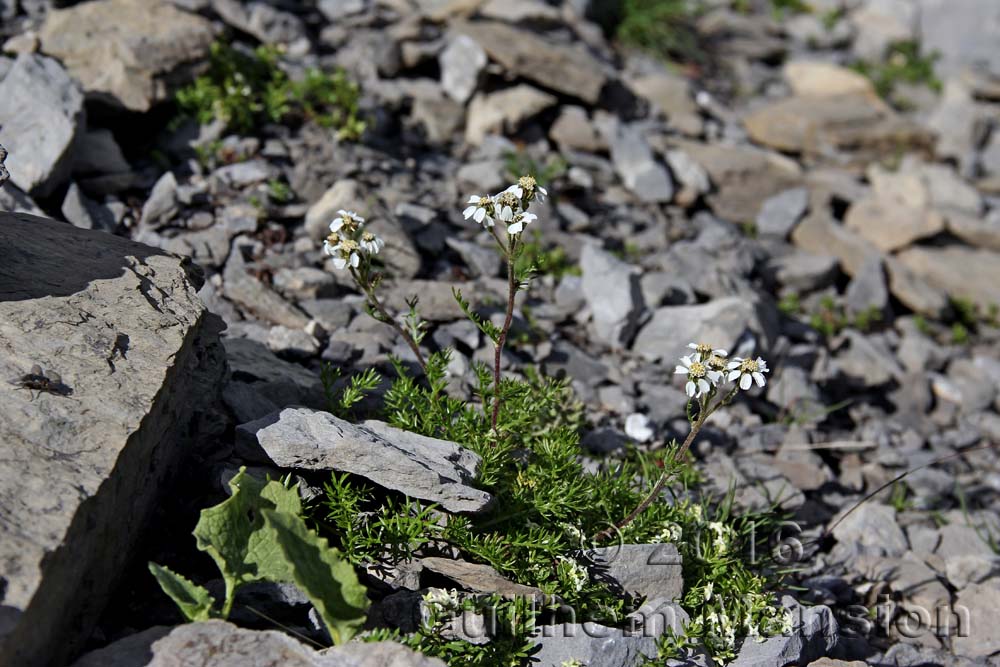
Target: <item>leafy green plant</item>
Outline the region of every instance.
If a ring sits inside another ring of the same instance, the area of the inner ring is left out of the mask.
[[[227,618],[232,609],[238,588],[247,583],[265,581],[294,583],[312,602],[335,643],[346,642],[360,629],[368,603],[365,588],[359,582],[351,564],[340,557],[340,553],[307,527],[301,516],[302,508],[297,489],[276,481],[261,482],[250,476],[242,468],[230,482],[232,495],[220,504],[203,510],[194,531],[198,549],[207,553],[218,566],[225,585],[225,596],[220,609],[216,609],[217,603],[205,588],[161,565],[149,563],[150,571],[187,619],[192,621],[205,620],[212,617]]]
[[[193,116],[203,124],[218,120],[224,121],[229,129],[247,133],[264,121],[286,122],[294,118],[314,121],[322,126],[334,128],[342,139],[359,139],[365,128],[358,111],[359,87],[341,70],[329,73],[309,68],[301,80],[292,80],[280,67],[281,50],[265,44],[250,52],[241,51],[221,41],[211,45],[208,72],[177,92],[176,99],[182,112]]]
[[[643,50],[665,61],[702,62],[707,59],[707,53],[699,40],[693,24],[696,14],[688,0],[624,0],[622,7],[622,16],[615,33],[618,41],[627,46]]]
[[[394,494],[378,494],[365,483],[347,475],[333,475],[325,488],[326,498],[313,517],[355,565],[391,566],[413,558],[444,553],[489,566],[513,582],[535,587],[572,608],[579,619],[617,626],[641,601],[622,596],[593,574],[584,552],[615,537],[625,543],[675,542],[685,557],[685,607],[694,619],[686,634],[721,658],[734,655],[738,634],[745,630],[765,635],[784,628],[785,617],[768,590],[780,574],[779,570],[753,571],[744,549],[776,522],[773,514],[734,516],[731,500],[697,496],[687,451],[712,413],[755,384],[763,387],[768,369],[764,359],[727,359],[727,352],[692,343],[693,354],[680,358],[687,381],[689,435],[655,451],[629,450],[596,472],[586,469],[580,443],[584,412],[565,381],[546,377],[530,366],[514,374],[500,372],[500,356],[509,335],[516,295],[525,289],[539,262],[523,229],[537,217],[526,209],[548,193],[532,176],[524,176],[498,195],[470,196],[463,214],[489,231],[507,266],[508,288],[502,325],[483,317],[458,289],[452,291],[460,309],[494,345],[494,364],[473,363],[471,401],[448,394],[450,350],[421,354],[422,331],[414,299],[405,318],[389,313],[375,294],[380,281],[371,264],[384,244],[362,228],[366,221],[348,210],[333,222],[325,247],[336,268],[347,270],[371,304],[370,314],[391,326],[405,339],[419,360],[420,375],[393,357],[393,377],[383,397],[380,417],[396,428],[460,443],[480,456],[476,484],[495,498],[493,509],[474,516],[453,514],[433,505]],[[523,664],[527,634],[515,624],[502,642],[477,646],[448,635],[436,619],[402,640],[457,664]],[[323,379],[332,412],[346,412],[375,380],[356,377],[357,391],[331,389],[339,376],[327,368]],[[461,605],[450,596],[434,599],[441,613],[455,613]]]
[[[370,368],[363,372],[352,376],[349,382],[341,389],[337,390],[337,383],[341,376],[341,370],[327,363],[321,367],[320,377],[323,388],[328,411],[342,418],[346,418],[353,407],[378,387],[382,379],[374,368]]]
[[[920,44],[914,41],[903,41],[891,44],[887,49],[885,56],[880,62],[860,61],[853,63],[852,68],[871,80],[877,93],[885,99],[892,100],[898,84],[923,85],[935,92],[941,92],[942,84],[934,72],[934,63],[939,57],[938,53],[922,54]],[[897,104],[907,105],[904,100],[896,100]]]

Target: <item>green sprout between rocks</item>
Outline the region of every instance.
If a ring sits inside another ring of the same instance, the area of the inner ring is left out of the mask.
[[[939,57],[938,53],[923,54],[919,43],[914,41],[893,42],[887,49],[885,56],[880,62],[859,61],[851,65],[853,69],[871,80],[877,93],[884,99],[893,101],[897,106],[904,107],[910,105],[907,101],[894,95],[900,83],[915,86],[925,86],[935,93],[940,93],[943,85],[934,72],[934,63]]]
[[[346,642],[358,632],[364,620],[368,602],[365,586],[361,585],[352,566],[322,538],[307,527],[302,517],[302,506],[297,488],[277,481],[261,482],[250,476],[242,468],[229,484],[233,494],[219,505],[203,510],[194,531],[198,549],[207,553],[218,566],[225,585],[225,596],[220,608],[208,590],[163,566],[150,562],[149,568],[163,590],[176,604],[187,620],[196,621],[228,617],[233,607],[237,590],[241,585],[262,581],[293,583],[311,600],[335,644]]]
[[[453,665],[524,665],[536,626],[569,606],[579,619],[620,627],[642,601],[616,593],[596,574],[586,554],[612,537],[627,544],[675,543],[684,558],[685,593],[681,603],[692,619],[682,638],[669,637],[660,643],[661,658],[699,646],[723,661],[735,656],[738,637],[762,638],[787,630],[789,618],[770,592],[780,573],[773,569],[754,573],[746,551],[775,531],[778,519],[774,511],[734,516],[731,495],[721,501],[696,494],[697,474],[689,463],[688,449],[711,415],[753,385],[763,386],[768,368],[763,358],[730,358],[725,351],[694,343],[675,371],[685,375],[691,429],[685,441],[649,451],[629,447],[623,456],[590,473],[584,466],[580,441],[584,411],[565,381],[549,378],[528,366],[515,375],[501,375],[498,362],[508,336],[517,293],[526,289],[535,267],[522,262],[531,245],[522,232],[537,217],[528,211],[530,203],[548,194],[532,176],[524,176],[500,194],[469,196],[463,216],[488,230],[507,266],[508,293],[501,327],[482,317],[458,290],[453,293],[465,315],[494,343],[494,364],[474,363],[471,402],[448,394],[450,350],[421,353],[422,324],[413,299],[408,313],[393,316],[381,305],[376,292],[382,278],[374,264],[383,242],[363,231],[364,220],[351,211],[341,211],[324,246],[336,269],[348,271],[369,301],[369,313],[396,329],[420,361],[420,376],[397,358],[390,358],[394,375],[382,397],[380,417],[396,428],[460,443],[481,457],[475,484],[495,497],[493,509],[476,516],[450,514],[435,505],[381,491],[347,474],[333,474],[325,489],[326,498],[313,517],[355,567],[393,567],[419,556],[443,554],[490,566],[509,580],[538,588],[545,596],[542,606],[523,607],[524,599],[504,600],[434,589],[424,598],[424,622],[413,634],[383,629],[367,632],[366,639],[392,638]],[[370,368],[336,389],[340,372],[326,368],[322,377],[331,411],[342,416],[383,382],[381,376]],[[487,610],[502,622],[486,644],[468,642],[447,627],[454,614]]]
[[[356,140],[363,134],[366,125],[359,115],[359,88],[341,69],[330,73],[313,68],[308,69],[300,79],[292,79],[280,66],[281,48],[264,44],[252,51],[239,50],[222,42],[212,44],[208,72],[177,92],[176,99],[181,112],[195,117],[202,125],[221,120],[230,130],[246,133],[266,122],[311,121],[334,130],[341,139]]]
[[[693,25],[698,12],[688,0],[624,0],[621,7],[621,16],[615,32],[616,39],[624,45],[645,51],[665,61],[676,61],[698,63],[706,61],[708,55]]]

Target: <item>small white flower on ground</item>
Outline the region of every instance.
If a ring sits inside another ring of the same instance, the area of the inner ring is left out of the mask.
[[[701,396],[711,391],[712,387],[718,384],[722,377],[722,373],[708,368],[703,362],[696,360],[694,355],[680,357],[681,364],[675,367],[675,374],[684,374],[689,379],[685,386],[685,391],[688,396],[693,398]]]
[[[336,233],[346,226],[349,232],[355,230],[363,224],[365,220],[355,212],[342,209],[337,212],[339,217],[333,220],[330,224],[330,231]]]
[[[515,222],[515,218],[521,211],[521,199],[509,189],[496,196],[495,201],[497,216],[500,220],[509,223]]]
[[[688,344],[688,348],[696,351],[702,360],[707,359],[713,356],[717,356],[723,358],[728,356],[728,352],[724,349],[714,349],[711,345],[703,343],[692,343],[694,342]]]
[[[706,585],[704,589],[704,600],[708,602],[711,598],[713,593],[714,583],[710,581]]]
[[[511,185],[503,191],[506,193],[511,193],[519,199],[523,199],[524,195],[524,189],[521,184],[521,179],[519,182]],[[526,177],[522,177],[522,179]]]
[[[360,248],[370,255],[377,254],[384,246],[384,240],[370,232],[364,232],[361,237]]]
[[[728,373],[727,380],[732,381],[738,381],[739,387],[743,390],[748,390],[754,382],[759,387],[765,387],[765,378],[763,374],[769,372],[766,361],[759,357],[755,359],[744,359],[736,357],[727,366]]]
[[[514,235],[522,232],[525,226],[537,219],[537,216],[529,212],[525,212],[516,216],[515,221],[508,225],[508,234]]]
[[[625,418],[625,431],[626,435],[637,442],[642,443],[649,441],[654,437],[655,433],[647,416],[640,413],[632,413]]]
[[[351,239],[344,239],[338,244],[332,247],[333,262],[336,269],[341,270],[349,266],[356,269],[360,263],[359,244],[355,241]]]
[[[487,196],[471,195],[467,202],[469,206],[463,210],[463,215],[466,220],[471,219],[487,228],[494,226],[493,210],[494,200]]]

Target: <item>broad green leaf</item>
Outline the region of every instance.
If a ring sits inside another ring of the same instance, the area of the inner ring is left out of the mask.
[[[188,621],[202,621],[209,620],[212,616],[212,608],[215,601],[206,589],[163,566],[150,562],[148,566],[150,571],[159,583],[162,589],[177,605]]]
[[[240,471],[230,482],[232,496],[218,505],[202,510],[199,521],[194,530],[198,548],[209,554],[219,567],[226,585],[226,601],[223,614],[227,616],[235,590],[240,584],[256,581],[270,577],[260,571],[258,561],[259,555],[275,548],[260,544],[268,539],[264,534],[264,525],[261,510],[272,509],[297,516],[301,509],[301,503],[296,488],[286,489],[280,482],[272,481],[264,483],[246,474],[242,467]],[[247,558],[250,553],[256,554],[255,558]]]
[[[253,555],[262,571],[273,565],[281,566],[277,561],[284,560],[289,582],[294,584],[308,596],[323,620],[334,642],[338,645],[349,640],[362,626],[368,604],[365,587],[360,583],[352,565],[339,557],[339,552],[329,546],[327,540],[308,529],[304,521],[296,514],[265,509],[260,512],[269,530],[269,540],[259,543]],[[281,575],[281,570],[268,574]],[[273,546],[277,546],[277,552],[269,550]]]

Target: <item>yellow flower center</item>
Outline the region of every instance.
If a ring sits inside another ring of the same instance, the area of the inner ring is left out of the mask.
[[[359,247],[358,243],[351,239],[347,239],[341,242],[341,249],[344,254],[349,254],[354,251],[356,251]]]
[[[375,237],[374,236],[371,232],[364,232],[362,235],[362,240],[365,242],[370,242],[374,241]]]
[[[490,198],[486,196],[479,197],[479,200],[477,206],[480,208],[484,208],[488,206],[491,202]]]
[[[757,361],[753,359],[746,359],[741,362],[740,371],[744,373],[753,373],[759,371],[759,365]]]
[[[503,206],[508,206],[512,208],[518,207],[520,203],[518,198],[513,193],[509,192],[504,192],[499,198],[499,203]]]
[[[704,364],[700,362],[693,362],[690,367],[689,370],[690,375],[697,377],[704,377],[707,370]]]
[[[703,343],[699,343],[696,347],[696,352],[703,356],[706,356],[711,354],[713,350],[711,346]]]
[[[335,233],[330,233],[327,237],[327,242],[331,245],[337,245],[340,240],[339,234]]]
[[[717,355],[711,355],[706,362],[707,366],[715,370],[720,370],[726,367],[726,360],[721,357]]]
[[[518,183],[522,188],[530,193],[533,192],[536,186],[536,179],[528,174],[524,176],[520,177]]]

